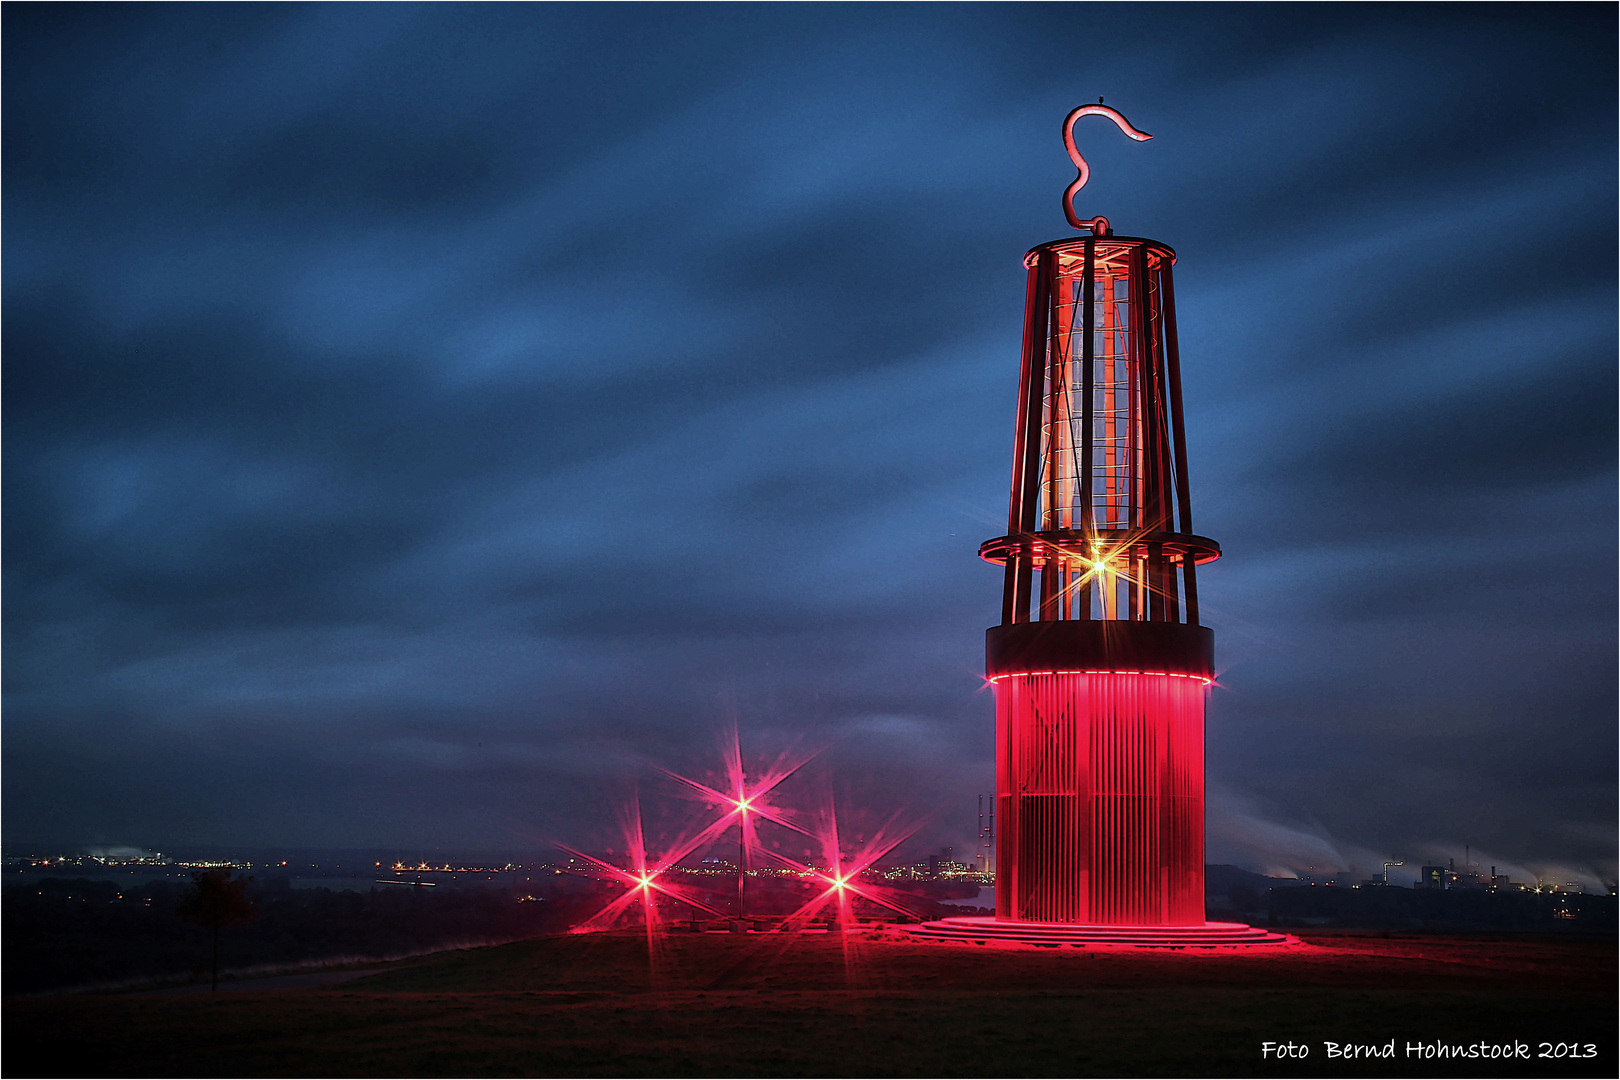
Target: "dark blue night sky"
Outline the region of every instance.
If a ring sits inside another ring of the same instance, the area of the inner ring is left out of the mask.
[[[1616,844],[1616,16],[1614,6],[1046,6],[7,5],[4,15],[4,830],[7,843],[517,846],[536,836],[586,839],[649,761],[702,769],[728,723],[756,753],[823,748],[817,777],[853,812],[927,819],[916,842],[972,848],[977,794],[991,790],[993,706],[981,678],[983,629],[999,620],[1000,574],[974,553],[1005,526],[1026,248],[1064,234],[1062,118],[1102,94],[1155,139],[1136,145],[1099,120],[1078,129],[1094,175],[1078,207],[1174,246],[1196,522],[1227,554],[1199,578],[1221,672],[1209,719],[1210,858],[1269,870],[1474,856],[1522,875],[1613,876]]]

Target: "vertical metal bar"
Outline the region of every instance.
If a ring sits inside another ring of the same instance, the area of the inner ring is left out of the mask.
[[[1009,505],[1008,534],[1017,534],[1022,528],[1025,483],[1028,401],[1031,389],[1036,343],[1042,335],[1037,333],[1039,275],[1038,263],[1028,267],[1026,286],[1026,309],[1021,357],[1018,402],[1015,424],[1015,447]],[[1028,613],[1029,577],[1028,560],[1012,553],[1005,564],[1002,625],[1025,621]]]
[[[1158,529],[1173,531],[1170,493],[1174,488],[1173,465],[1166,408],[1167,388],[1164,352],[1162,346],[1162,319],[1161,315],[1162,297],[1154,287],[1154,269],[1148,248],[1144,245],[1141,252],[1146,304],[1142,317],[1143,321],[1145,355],[1152,370],[1155,395],[1156,452],[1158,459],[1158,498],[1157,505]]]
[[[1166,412],[1166,381],[1158,334],[1159,326],[1155,314],[1147,248],[1145,244],[1136,249],[1133,265],[1139,283],[1138,302],[1133,323],[1139,335],[1139,353],[1145,376],[1146,402],[1151,434],[1144,433],[1146,442],[1151,449],[1151,459],[1145,471],[1151,482],[1152,530],[1168,530],[1171,526],[1170,489],[1172,485],[1168,422]],[[1158,544],[1148,548],[1145,578],[1145,616],[1152,621],[1164,621],[1167,614],[1165,595],[1169,584],[1162,549]]]
[[[1033,532],[1039,528],[1039,490],[1044,436],[1042,422],[1047,391],[1046,386],[1048,367],[1048,325],[1054,255],[1049,249],[1038,252],[1037,263],[1038,276],[1035,300],[1037,309],[1034,321],[1031,382],[1026,402],[1023,484],[1020,501],[1020,531]]]
[[[1074,397],[1074,355],[1073,344],[1074,306],[1079,283],[1059,269],[1053,284],[1053,327],[1052,332],[1053,380],[1050,435],[1047,449],[1051,484],[1047,502],[1047,529],[1064,529],[1073,527],[1073,509],[1078,482],[1073,419]]]
[[[1094,409],[1093,394],[1095,246],[1095,239],[1088,237],[1084,242],[1084,258],[1082,276],[1082,394],[1083,400],[1081,445],[1081,531],[1088,539],[1093,535],[1095,527],[1092,492]]]
[[[1147,332],[1146,245],[1133,251],[1130,262],[1132,283],[1131,288],[1133,308],[1130,321],[1133,350],[1142,384],[1144,463],[1143,461],[1145,528],[1153,532],[1164,528],[1163,511],[1165,507],[1163,477],[1163,457],[1168,448],[1160,420],[1162,415],[1160,388],[1157,367]]]
[[[1028,557],[1020,551],[1009,555],[1004,580],[1003,625],[1027,622],[1029,618],[1029,608],[1032,589],[1032,570]]]
[[[1151,332],[1152,325],[1151,312],[1153,298],[1147,275],[1146,245],[1133,252],[1133,273],[1137,274],[1141,292],[1134,326],[1140,336],[1140,354],[1146,390],[1147,419],[1152,431],[1146,442],[1151,451],[1151,463],[1146,471],[1151,487],[1148,508],[1152,531],[1164,529],[1165,490],[1165,463],[1169,452],[1166,426],[1163,421],[1163,388],[1158,355]],[[1144,618],[1154,621],[1160,585],[1157,560],[1149,548],[1144,553]]]
[[[1015,422],[1015,449],[1012,472],[1008,525],[1009,534],[1019,532],[1022,526],[1022,504],[1024,493],[1024,476],[1026,457],[1025,441],[1027,437],[1027,403],[1031,389],[1034,358],[1038,337],[1035,326],[1038,316],[1037,300],[1039,276],[1038,262],[1028,268],[1026,287],[1026,309],[1021,357],[1017,415]]]
[[[1040,545],[1044,555],[1041,567],[1039,617],[1040,621],[1053,621],[1058,619],[1058,603],[1060,596],[1060,564],[1054,550],[1044,545]]]
[[[1132,458],[1132,519],[1130,527],[1134,533],[1151,528],[1146,516],[1151,506],[1150,478],[1152,473],[1151,383],[1142,352],[1141,315],[1145,298],[1137,258],[1139,247],[1126,250],[1124,261],[1127,313],[1121,323],[1124,339],[1124,360],[1130,383],[1131,429],[1136,445]],[[1126,620],[1146,618],[1145,592],[1147,565],[1134,548],[1125,555],[1127,578]]]
[[[1162,574],[1163,557],[1162,552],[1162,544],[1155,542],[1147,545],[1147,616],[1149,620],[1157,622],[1164,621],[1165,615]]]
[[[1095,534],[1095,522],[1093,489],[1095,305],[1095,240],[1087,237],[1083,246],[1083,259],[1078,298],[1081,317],[1081,438],[1079,472],[1080,532],[1088,538]],[[1088,621],[1092,615],[1093,578],[1088,574],[1080,578],[1074,601],[1073,617]]]
[[[1195,553],[1190,552],[1183,556],[1183,574],[1187,616],[1187,624],[1192,625],[1199,625],[1199,610],[1196,581],[1196,560]]]
[[[1047,329],[1054,254],[1049,250],[1041,250],[1037,254],[1028,306],[1029,316],[1026,328],[1026,355],[1029,366],[1029,379],[1023,398],[1020,485],[1016,498],[1017,520],[1014,533],[1027,533],[1037,530],[1042,434],[1042,418],[1045,395]],[[1013,581],[1014,589],[1012,622],[1029,621],[1032,586],[1032,552],[1019,555]]]
[[[737,890],[737,898],[738,920],[742,921],[745,917],[744,905],[745,895],[745,874],[747,862],[746,831],[747,826],[745,810],[739,820],[739,852]]]
[[[1156,423],[1160,430],[1163,484],[1160,501],[1160,529],[1174,531],[1169,492],[1175,481],[1175,459],[1167,444],[1169,432],[1164,416],[1167,381],[1165,352],[1163,347],[1162,276],[1158,273],[1163,258],[1143,246],[1143,267],[1148,301],[1144,317],[1149,353],[1159,391]],[[1153,567],[1149,577],[1156,595],[1156,618],[1162,621],[1179,622],[1178,584],[1173,559],[1164,556],[1162,547],[1149,557]]]
[[[1142,526],[1145,532],[1157,528],[1155,517],[1157,509],[1156,490],[1158,455],[1158,439],[1154,424],[1154,383],[1151,354],[1143,331],[1143,312],[1147,305],[1140,256],[1143,250],[1139,247],[1131,251],[1126,263],[1130,283],[1128,291],[1130,309],[1127,324],[1131,367],[1139,374],[1142,456],[1141,460]],[[1144,554],[1132,555],[1131,619],[1148,619],[1151,613],[1152,566]]]
[[[1063,393],[1066,381],[1061,336],[1062,274],[1055,272],[1050,287],[1051,304],[1048,329],[1045,408],[1042,446],[1043,510],[1038,528],[1043,530],[1058,529],[1062,469]]]
[[[1061,303],[1061,278],[1056,252],[1045,252],[1047,310],[1045,367],[1044,422],[1041,426],[1041,459],[1040,474],[1045,480],[1044,515],[1037,516],[1037,529],[1056,528],[1061,474],[1060,412],[1065,384],[1062,342],[1058,334]],[[1040,588],[1038,618],[1043,622],[1057,619],[1058,575],[1052,551],[1043,544],[1040,548]]]
[[[1125,366],[1127,385],[1127,437],[1129,441],[1128,469],[1129,513],[1125,527],[1133,531],[1145,529],[1143,506],[1143,431],[1142,384],[1140,366],[1127,343]]]
[[[1070,276],[1063,274],[1060,264],[1053,275],[1049,423],[1046,450],[1047,495],[1044,529],[1062,530],[1073,527],[1073,505],[1077,484],[1074,442],[1073,332],[1077,282]],[[1070,605],[1067,564],[1054,549],[1042,569],[1042,620],[1062,620],[1067,618]]]
[[[1162,436],[1157,424],[1157,382],[1150,356],[1139,350],[1136,355],[1142,384],[1143,494],[1143,514],[1144,530],[1155,531],[1162,527],[1160,519],[1160,459],[1163,448]]]
[[[1138,619],[1139,597],[1143,572],[1143,567],[1141,561],[1132,550],[1125,558],[1126,574],[1126,588],[1127,598],[1125,619],[1130,620]]]
[[[1164,562],[1166,617],[1167,621],[1175,623],[1180,621],[1179,583],[1177,577],[1177,568],[1180,559],[1166,555]]]
[[[1145,311],[1143,321],[1144,332],[1148,334],[1151,361],[1154,371],[1155,397],[1155,422],[1158,434],[1159,477],[1158,484],[1159,490],[1158,529],[1173,530],[1173,510],[1174,488],[1173,459],[1168,412],[1168,389],[1164,358],[1156,333],[1156,325]],[[1143,250],[1144,274],[1146,271],[1146,249]]]
[[[1186,444],[1183,415],[1177,334],[1170,257],[1166,255],[1161,258],[1160,270],[1165,348],[1175,455],[1177,496],[1179,516],[1178,532],[1192,533]],[[1189,562],[1188,579],[1190,592],[1191,574]],[[1189,597],[1189,612],[1192,603]]]
[[[1026,565],[1020,555],[1010,554],[1007,559],[1004,570],[1004,585],[1001,624],[1007,625],[1024,620],[1018,617],[1018,601],[1020,590],[1020,569]],[[1025,608],[1027,609],[1028,584],[1024,584],[1022,591],[1025,599]]]
[[[1103,429],[1102,442],[1103,464],[1102,469],[1103,491],[1101,496],[1105,521],[1109,527],[1118,527],[1122,517],[1122,500],[1120,496],[1123,468],[1123,458],[1117,414],[1120,396],[1118,374],[1121,361],[1118,355],[1117,328],[1115,324],[1115,304],[1106,300],[1102,307],[1102,355],[1094,359],[1094,365],[1099,366],[1103,374],[1103,383],[1101,388]],[[1111,279],[1104,293],[1111,293],[1113,287]]]

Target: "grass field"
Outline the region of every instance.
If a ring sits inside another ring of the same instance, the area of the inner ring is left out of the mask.
[[[664,1076],[1206,1076],[1616,1076],[1616,949],[1613,941],[1310,934],[1297,949],[1236,953],[1013,949],[907,943],[882,934],[752,935],[617,932],[546,938],[407,961],[381,973],[331,987],[208,995],[73,995],[7,1001],[3,1061],[6,1076],[403,1075]],[[1531,1058],[1511,1061],[1421,1059],[1404,1056],[1407,1042],[1527,1044]],[[1381,1046],[1396,1040],[1393,1062],[1330,1058],[1324,1042]],[[1592,1047],[1593,1058],[1540,1059],[1542,1042]],[[1261,1057],[1263,1042],[1305,1044],[1310,1056],[1283,1060]]]

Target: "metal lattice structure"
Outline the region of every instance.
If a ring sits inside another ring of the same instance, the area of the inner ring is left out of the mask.
[[[1079,219],[1072,201],[1089,172],[1073,143],[1073,123],[1083,115],[1104,115],[1138,141],[1150,138],[1101,104],[1075,110],[1065,123],[1065,140],[1081,174],[1063,198],[1069,221],[1092,234],[1042,244],[1026,254],[1027,294],[1008,532],[980,547],[983,558],[1006,567],[1001,624],[987,633],[987,676],[995,684],[997,704],[997,919],[1027,922],[1187,927],[1204,924],[1204,707],[1213,668],[1212,632],[1198,624],[1197,567],[1220,557],[1218,544],[1192,531],[1172,274],[1175,252],[1157,240],[1113,235],[1106,218]]]

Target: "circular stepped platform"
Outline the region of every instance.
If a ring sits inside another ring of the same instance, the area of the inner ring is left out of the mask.
[[[980,945],[1004,943],[1051,947],[1120,947],[1174,949],[1207,949],[1285,946],[1299,944],[1294,937],[1243,924],[1210,922],[1187,926],[1127,926],[1000,921],[992,917],[954,917],[902,928],[905,934],[918,939]]]

